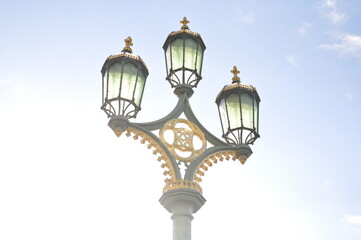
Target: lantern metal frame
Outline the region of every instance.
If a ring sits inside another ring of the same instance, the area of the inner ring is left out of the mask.
[[[174,87],[181,84],[185,84],[189,85],[193,87],[197,87],[198,83],[202,79],[201,75],[203,62],[204,52],[206,47],[200,35],[200,34],[193,32],[189,30],[188,26],[183,26],[181,30],[174,32],[170,33],[165,42],[163,47],[165,54],[166,69],[167,75],[166,80]],[[186,62],[186,51],[185,53],[187,39],[191,39],[197,43],[196,54],[193,69],[185,66]],[[175,60],[173,55],[172,46],[176,40],[182,40],[182,62],[181,66],[177,68],[173,68]],[[186,78],[187,72],[189,72],[187,80]],[[179,77],[179,73],[181,73],[181,80]],[[198,62],[200,64],[197,69]],[[200,55],[201,59],[198,59]]]
[[[106,113],[108,117],[116,116],[117,115],[121,115],[127,118],[136,118],[137,114],[141,109],[141,104],[144,92],[146,81],[149,74],[148,70],[145,64],[142,59],[138,56],[131,55],[132,51],[130,47],[132,44],[132,40],[129,36],[125,41],[126,42],[126,46],[120,54],[116,55],[112,55],[108,57],[103,65],[101,72],[102,74],[102,104],[101,109]],[[121,96],[124,72],[124,67],[127,63],[134,65],[137,69],[137,73],[135,83],[133,89],[132,99],[128,99]],[[121,71],[119,72],[120,76],[119,83],[119,88],[118,97],[108,98],[109,90],[109,70],[113,65],[118,63],[121,64]],[[142,72],[144,79],[143,87],[140,94],[139,99],[139,105],[135,101],[135,96],[140,72]],[[114,102],[117,102],[117,110],[113,105]]]
[[[253,144],[256,139],[260,137],[259,132],[259,108],[260,98],[258,94],[256,89],[252,86],[245,85],[240,83],[234,83],[231,85],[225,86],[218,95],[216,99],[216,103],[218,107],[219,115],[223,133],[222,137],[227,141],[227,143],[236,145],[241,144]],[[232,94],[236,94],[238,97],[240,113],[239,112],[241,126],[234,128],[231,127],[230,119],[227,104],[227,97]],[[243,93],[249,95],[252,99],[252,122],[253,128],[251,128],[244,126],[242,104],[242,97]],[[222,119],[221,109],[220,104],[223,99],[225,102],[225,107],[226,119]],[[227,127],[223,125],[226,120],[227,124]],[[257,111],[255,111],[255,104],[257,107]]]

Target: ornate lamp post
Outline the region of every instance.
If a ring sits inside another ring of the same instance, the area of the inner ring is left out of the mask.
[[[132,136],[153,151],[164,169],[165,183],[162,196],[159,201],[172,215],[173,225],[173,240],[191,240],[191,223],[193,216],[203,205],[206,201],[202,194],[202,190],[199,184],[208,168],[221,161],[230,159],[238,160],[243,164],[253,152],[247,144],[252,144],[259,137],[258,126],[259,116],[258,112],[260,99],[254,87],[241,84],[236,66],[231,71],[234,75],[232,84],[224,87],[218,95],[216,101],[219,111],[225,142],[219,139],[208,131],[197,119],[191,108],[189,100],[202,77],[201,76],[203,57],[205,46],[199,34],[189,30],[187,25],[189,21],[183,17],[181,30],[170,33],[163,46],[165,53],[167,73],[166,77],[178,98],[178,102],[174,109],[166,116],[155,121],[146,123],[135,123],[128,120],[135,117],[139,111],[148,71],[141,57],[132,55],[132,41],[129,36],[125,41],[126,45],[121,54],[111,56],[107,58],[102,69],[103,83],[102,108],[110,119],[108,124],[118,137],[123,133],[128,137]],[[180,165],[186,166],[185,173],[181,172]],[[178,118],[183,112],[186,119]],[[159,134],[152,133],[155,130],[159,130]]]

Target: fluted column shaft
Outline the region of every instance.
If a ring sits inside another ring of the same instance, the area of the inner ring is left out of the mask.
[[[193,218],[193,213],[195,213],[202,207],[206,200],[200,193],[195,190],[186,188],[180,188],[178,189],[170,190],[164,193],[159,201],[170,213],[172,213],[171,219],[173,220],[173,240],[191,240],[191,222]]]

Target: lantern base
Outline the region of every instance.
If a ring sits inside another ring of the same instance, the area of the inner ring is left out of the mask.
[[[112,116],[108,124],[109,127],[113,130],[117,137],[119,137],[129,125],[129,120],[123,116]]]
[[[193,94],[194,92],[191,86],[187,84],[180,84],[175,87],[174,94],[175,94],[179,97],[185,93],[187,94],[188,98],[190,98]]]

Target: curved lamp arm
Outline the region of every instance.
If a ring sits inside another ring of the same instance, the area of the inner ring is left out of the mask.
[[[186,91],[179,90],[177,94],[179,98],[177,104],[171,112],[162,118],[155,121],[142,123],[133,123],[121,116],[112,117],[109,122],[109,125],[118,136],[125,131],[128,137],[132,135],[135,140],[141,137],[141,143],[148,143],[147,148],[154,148],[153,154],[159,154],[158,161],[164,160],[162,167],[169,169],[164,172],[164,175],[169,175],[171,178],[166,179],[166,183],[181,181],[186,181],[187,184],[196,184],[201,181],[201,178],[206,170],[211,166],[219,161],[232,158],[234,160],[238,159],[243,165],[252,152],[251,148],[248,145],[244,144],[233,146],[221,140],[208,131],[199,121],[192,110],[189,100],[190,95]],[[187,164],[187,169],[183,178],[176,158],[158,136],[150,131],[159,130],[169,121],[178,118],[183,112],[187,119],[198,127],[203,133],[207,141],[213,145],[207,149],[193,160],[193,161]]]
[[[247,159],[252,153],[251,149],[248,145],[242,144],[244,145],[232,146],[214,146],[209,148],[195,159],[189,166],[185,175],[185,180],[200,182],[201,181],[200,177],[195,176],[198,175],[196,174],[203,176],[204,172],[210,167],[214,164],[216,164],[218,160],[222,161],[224,157],[228,160],[230,155],[234,160],[238,159],[243,165]],[[200,168],[202,169],[200,174],[199,174]]]
[[[150,122],[142,123],[135,123],[138,125],[150,131],[157,130],[161,128],[166,122],[172,119],[178,118],[181,114],[183,111],[185,103],[188,99],[187,94],[182,94],[179,98],[176,106],[175,107],[169,114],[162,118],[158,120]]]
[[[158,159],[159,161],[164,160],[167,165],[166,167],[169,169],[169,173],[164,175],[170,175],[171,179],[173,177],[176,179],[181,179],[181,176],[180,171],[177,165],[177,163],[174,157],[169,151],[168,149],[160,139],[155,134],[144,128],[138,124],[134,123],[129,123],[128,128],[125,130],[128,131],[128,135],[130,136],[130,132],[134,134],[133,138],[136,140],[140,137],[142,138],[141,143],[143,143],[148,142],[147,147],[149,149],[154,148],[153,153],[154,155],[159,154],[160,156]]]
[[[186,116],[189,120],[197,125],[205,135],[205,136],[207,140],[208,141],[215,146],[233,146],[221,140],[208,131],[199,121],[193,112],[190,105],[188,98],[187,97],[186,102],[184,112]]]

